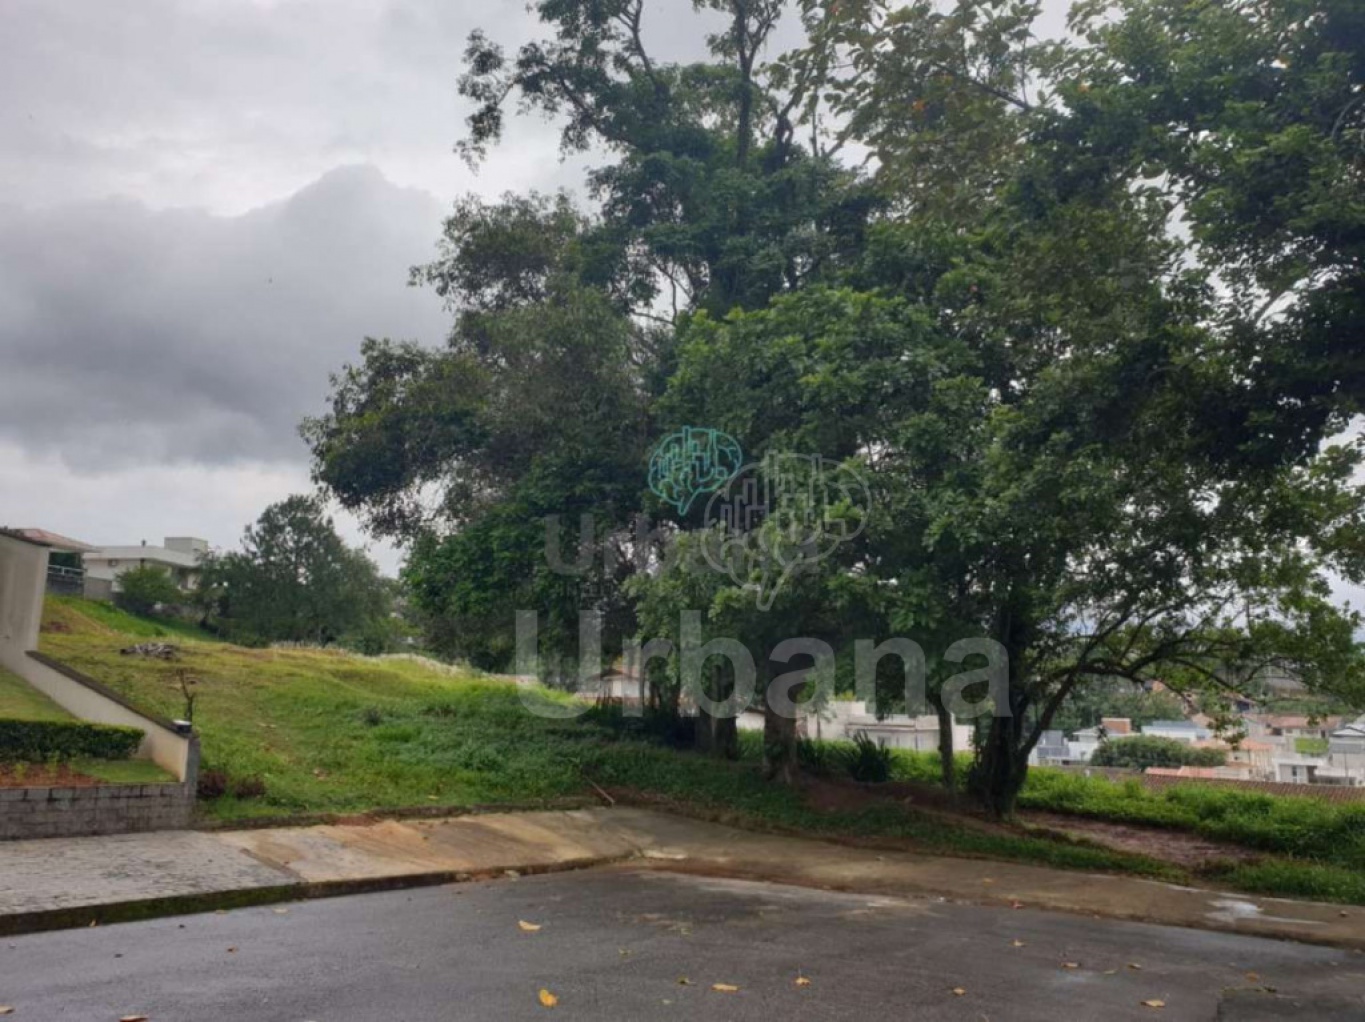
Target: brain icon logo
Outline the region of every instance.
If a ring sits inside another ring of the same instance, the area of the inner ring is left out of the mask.
[[[816,456],[782,453],[767,455],[762,461],[744,467],[710,497],[705,518],[711,532],[702,549],[712,568],[729,576],[735,584],[756,587],[758,609],[769,610],[781,587],[799,571],[832,554],[839,546],[856,538],[865,529],[871,494],[861,475],[851,467]]]
[[[714,492],[727,483],[743,465],[741,446],[727,434],[715,429],[685,426],[663,438],[652,453],[649,468],[649,489],[684,516],[698,496]]]

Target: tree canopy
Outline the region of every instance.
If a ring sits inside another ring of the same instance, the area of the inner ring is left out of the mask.
[[[346,547],[317,498],[295,495],[270,506],[244,532],[241,550],[212,556],[203,564],[197,597],[209,623],[239,641],[329,644],[346,638],[378,653],[388,631],[393,592],[372,561],[362,551]]]
[[[1350,1],[1228,0],[1203,5],[1147,0],[1077,6],[1073,41],[1039,40],[1036,3],[962,0],[953,6],[717,0],[699,4],[728,27],[705,38],[707,59],[674,65],[647,52],[643,0],[544,0],[535,7],[545,34],[510,55],[481,32],[469,39],[460,91],[476,105],[461,150],[474,161],[501,139],[508,105],[558,120],[563,149],[599,154],[586,203],[535,194],[457,204],[438,260],[413,272],[450,303],[454,327],[443,350],[373,340],[335,380],[330,411],[305,425],[319,482],[378,531],[411,543],[406,577],[440,647],[493,667],[510,660],[515,609],[537,609],[548,649],[572,655],[581,609],[603,615],[609,655],[629,639],[677,635],[683,610],[697,611],[703,636],[733,636],[754,652],[770,774],[790,780],[796,765],[795,727],[765,696],[810,697],[822,677],[851,688],[856,640],[908,636],[924,648],[928,704],[951,736],[948,676],[981,665],[947,656],[957,639],[989,637],[1003,653],[1004,692],[978,726],[972,788],[995,812],[1010,813],[1033,746],[1074,695],[1090,686],[1156,680],[1215,700],[1273,665],[1357,703],[1365,694],[1355,617],[1332,601],[1328,574],[1365,581],[1358,443],[1345,432],[1359,410],[1363,105],[1361,15]],[[689,423],[726,430],[756,464],[785,451],[820,458],[865,480],[871,502],[847,541],[799,571],[766,608],[753,599],[765,565],[727,576],[694,555],[709,542],[702,508],[679,513],[648,493],[646,468],[653,443]],[[833,653],[800,652],[811,673],[778,674],[772,647],[801,635]],[[649,666],[659,707],[676,708],[682,667],[676,658]],[[907,706],[899,670],[884,660],[875,677],[888,706]],[[770,52],[779,18],[800,24],[802,42],[789,53]],[[710,696],[727,699],[733,678],[709,671]]]

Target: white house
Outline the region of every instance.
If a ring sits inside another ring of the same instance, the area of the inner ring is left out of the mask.
[[[1200,741],[1207,741],[1213,737],[1213,731],[1191,720],[1165,720],[1155,721],[1142,727],[1142,734],[1149,737],[1153,736],[1176,740],[1191,744]]]
[[[206,540],[190,537],[166,537],[163,546],[149,546],[145,540],[138,546],[104,546],[83,554],[83,561],[87,577],[108,580],[117,591],[119,575],[130,569],[147,566],[155,566],[167,571],[181,589],[192,589],[197,585],[200,565],[209,548]]]
[[[848,700],[832,700],[806,722],[807,736],[835,740],[851,740],[862,731],[876,743],[887,748],[921,751],[937,751],[939,747],[939,727],[936,715],[890,714],[880,720],[864,701]],[[954,750],[959,751],[971,750],[971,726],[954,722],[952,729]]]

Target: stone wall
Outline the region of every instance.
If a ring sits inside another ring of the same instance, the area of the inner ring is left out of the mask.
[[[191,785],[182,782],[147,785],[104,785],[89,787],[44,787],[0,789],[0,840],[67,837],[97,834],[112,834],[184,828],[189,824],[196,794]]]

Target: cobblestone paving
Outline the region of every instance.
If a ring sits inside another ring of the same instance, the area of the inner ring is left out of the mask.
[[[271,867],[205,833],[178,831],[67,839],[0,842],[0,914],[7,914],[276,885],[298,881],[289,871]]]

